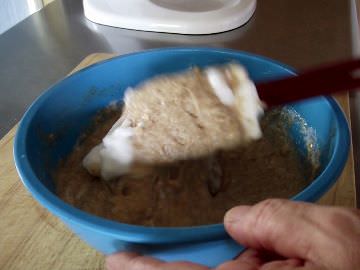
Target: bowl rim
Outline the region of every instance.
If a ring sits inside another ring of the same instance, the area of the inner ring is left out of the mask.
[[[52,93],[65,81],[81,76],[89,70],[99,66],[105,65],[110,62],[139,55],[152,54],[192,53],[197,52],[216,53],[242,56],[258,62],[274,64],[290,75],[296,75],[295,69],[275,60],[262,56],[246,52],[231,49],[204,47],[168,47],[148,50],[122,55],[96,63],[78,71],[60,80],[50,87],[39,96],[26,111],[21,120],[16,133],[13,151],[16,169],[23,184],[37,201],[55,215],[64,221],[102,233],[127,242],[156,244],[165,243],[179,243],[215,240],[227,238],[228,236],[222,223],[206,225],[183,227],[150,227],[121,223],[96,216],[76,208],[63,201],[45,187],[37,178],[31,167],[26,154],[26,139],[29,126],[33,118],[38,110]],[[324,97],[324,101],[328,102],[334,113],[339,127],[334,146],[334,152],[328,164],[319,176],[315,178],[313,182],[291,199],[301,201],[315,201],[322,195],[334,184],[341,173],[347,160],[350,146],[350,133],[346,118],[337,102],[331,97]]]

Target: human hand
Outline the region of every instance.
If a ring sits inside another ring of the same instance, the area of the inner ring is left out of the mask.
[[[251,206],[239,206],[232,209],[225,215],[224,222],[226,230],[237,242],[250,248],[234,260],[226,262],[215,269],[220,270],[353,270],[360,269],[360,210],[321,206],[305,203],[293,202],[286,200],[270,199]],[[188,270],[204,270],[209,268],[188,262],[173,262],[169,263],[131,253],[120,253],[107,257],[106,264],[109,270],[173,270],[177,269]]]

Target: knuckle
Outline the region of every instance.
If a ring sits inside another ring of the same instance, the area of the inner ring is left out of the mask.
[[[263,201],[259,203],[258,202],[258,207],[261,209],[269,211],[277,210],[280,207],[285,203],[285,200],[279,199],[267,199]]]
[[[352,245],[353,246],[349,248],[350,250],[350,252],[345,254],[349,255],[348,256],[348,258],[347,263],[349,264],[349,268],[347,269],[356,269],[359,267],[360,263],[360,258],[359,243]]]
[[[274,214],[278,213],[280,209],[284,206],[284,202],[283,200],[275,199],[267,199],[267,200],[260,202],[257,206],[256,204],[256,209],[254,217],[254,227],[260,226],[269,221]]]
[[[360,221],[360,210],[358,209],[344,209],[347,215],[348,215],[352,217],[358,221],[359,223]]]
[[[332,229],[335,231],[341,232],[341,234],[352,234],[352,236],[357,238],[357,240],[359,240],[360,234],[360,214],[359,210],[355,209],[345,208],[332,208],[329,212],[327,221],[330,226],[332,226]]]
[[[333,207],[328,208],[327,216],[322,223],[326,224],[327,232],[326,234],[327,238],[327,245],[332,246],[333,252],[336,256],[336,260],[334,263],[342,269],[358,269],[360,262],[360,211],[356,209]]]
[[[255,234],[256,235],[260,237],[264,234],[269,234],[272,228],[273,218],[273,217],[283,209],[285,202],[285,200],[275,199],[268,199],[261,202],[257,205],[256,206],[256,211],[255,211],[252,224],[249,224],[250,228]]]

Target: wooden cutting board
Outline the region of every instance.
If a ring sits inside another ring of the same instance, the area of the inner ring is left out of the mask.
[[[60,269],[85,269],[89,270],[104,269],[104,256],[85,244],[64,226],[59,220],[44,209],[30,196],[23,186],[16,172],[13,160],[13,140],[16,130],[16,126],[0,140],[0,268],[9,270],[16,269],[49,269],[53,270]],[[337,183],[321,200],[322,204],[338,205],[351,207],[355,206],[354,170],[353,165],[353,158],[351,154],[341,178]],[[92,54],[85,58],[72,72],[99,61],[113,57],[109,54]],[[337,97],[348,117],[349,117],[349,102],[347,94]]]

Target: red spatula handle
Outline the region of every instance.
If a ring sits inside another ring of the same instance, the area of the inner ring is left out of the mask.
[[[302,72],[298,76],[262,83],[256,85],[260,98],[270,107],[284,104],[320,95],[327,95],[343,91],[350,91],[360,87],[360,59],[358,59],[325,66]]]

